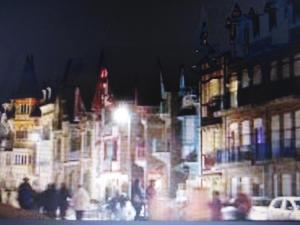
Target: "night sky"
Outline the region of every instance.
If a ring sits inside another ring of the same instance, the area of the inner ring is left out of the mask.
[[[98,0],[75,0],[27,1],[0,0],[0,97],[1,102],[8,97],[17,89],[26,55],[32,53],[34,58],[37,76],[40,85],[57,83],[62,78],[68,58],[76,58],[82,60],[84,66],[77,81],[83,86],[88,88],[98,70],[101,52],[104,53],[104,63],[108,67],[112,90],[117,97],[132,95],[134,86],[137,84],[142,104],[155,104],[159,99],[159,74],[158,59],[160,59],[166,78],[167,89],[172,90],[177,88],[180,68],[183,64],[187,69],[193,64],[195,59],[193,53],[199,42],[200,31],[202,20],[210,20],[210,37],[212,44],[226,43],[223,20],[235,2],[231,0],[191,0],[163,1],[153,0],[149,1],[117,0],[104,1]],[[243,7],[254,6],[261,7],[263,1],[256,0],[247,1],[240,1]],[[194,76],[187,71],[187,76]]]

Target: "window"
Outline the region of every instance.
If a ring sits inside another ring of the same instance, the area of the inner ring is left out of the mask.
[[[103,158],[105,161],[108,157],[108,151],[107,146],[107,142],[104,142],[104,154]]]
[[[230,132],[229,135],[229,143],[230,149],[234,149],[239,146],[239,138],[238,127],[238,123],[232,123],[231,125],[230,123],[229,132]]]
[[[71,133],[71,151],[79,151],[81,148],[81,134],[80,132],[76,130],[72,130]]]
[[[248,87],[250,82],[248,70],[246,69],[245,68],[242,72],[242,80],[241,78],[242,82],[242,88],[244,88]]]
[[[274,195],[275,197],[279,196],[279,181],[278,176],[279,175],[275,174],[273,176],[273,189]]]
[[[289,58],[286,58],[282,60],[282,75],[283,79],[286,79],[290,77],[290,73],[289,62]]]
[[[280,152],[280,116],[278,115],[273,115],[271,121],[271,136],[272,144],[271,142],[272,149],[272,153],[273,157],[278,157]]]
[[[287,210],[291,210],[292,211],[294,209],[292,203],[290,201],[286,200],[286,204],[285,209]]]
[[[116,139],[114,142],[113,140],[113,150],[112,159],[113,161],[117,161],[117,159],[118,145]]]
[[[282,177],[282,195],[285,196],[292,196],[292,178],[291,174],[283,174]]]
[[[294,58],[294,76],[300,76],[300,53],[299,53],[295,55]]]
[[[254,120],[254,138],[255,144],[260,144],[264,143],[264,137],[263,122],[262,118],[257,118],[255,119]]]
[[[213,97],[220,95],[220,84],[219,79],[212,79],[211,81],[210,79],[209,86],[209,98],[211,99]]]
[[[284,147],[291,147],[292,131],[292,114],[290,113],[285,113],[284,116],[284,122],[283,120],[284,126]]]
[[[270,73],[270,80],[272,81],[276,81],[278,79],[277,68],[277,61],[273,61],[271,64]]]
[[[262,80],[262,76],[261,67],[260,65],[256,65],[255,67],[254,65],[253,72],[253,85],[257,85],[261,84]]]
[[[300,152],[300,110],[298,111],[296,111],[295,114],[295,143],[297,151]]]
[[[297,172],[296,175],[296,195],[299,196],[300,196],[300,172]]]
[[[250,121],[248,120],[244,121],[242,123],[242,145],[247,146],[245,145],[249,145],[251,144],[251,140],[250,125]]]
[[[277,209],[280,209],[282,204],[282,200],[278,200],[274,202],[273,207]]]
[[[237,76],[232,76],[230,79],[230,85],[229,89],[230,93],[230,101],[231,107],[237,107],[238,105],[237,93],[238,89],[238,85]]]

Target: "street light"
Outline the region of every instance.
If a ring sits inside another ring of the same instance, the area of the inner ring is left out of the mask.
[[[126,124],[127,122],[127,130],[128,134],[127,139],[127,157],[128,165],[127,163],[128,169],[127,167],[128,175],[128,195],[130,199],[131,197],[131,186],[132,174],[131,168],[132,164],[131,159],[132,161],[131,154],[131,119],[130,112],[127,106],[125,105],[121,105],[114,111],[113,115],[113,119],[117,124],[122,125]]]

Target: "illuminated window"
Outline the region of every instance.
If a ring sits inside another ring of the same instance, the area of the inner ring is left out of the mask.
[[[294,57],[294,76],[300,76],[300,52],[298,55],[297,53]]]
[[[253,85],[257,85],[261,84],[262,80],[262,76],[261,67],[260,65],[256,65],[255,67],[254,65],[253,72]]]
[[[244,146],[252,144],[251,143],[251,138],[250,125],[250,121],[248,120],[246,120],[242,122],[242,143]]]
[[[237,96],[238,88],[238,81],[236,76],[230,78],[230,101],[231,107],[237,107],[238,105],[238,97],[237,99],[238,95]]]
[[[286,58],[282,60],[282,75],[283,79],[286,79],[290,77],[290,71],[289,64],[289,60],[290,59]]]
[[[254,120],[254,138],[255,144],[260,144],[264,143],[264,137],[263,122],[262,118],[257,118],[255,119]]]
[[[272,81],[276,81],[278,79],[277,68],[277,61],[273,61],[271,64],[270,73],[270,80]]]
[[[248,70],[246,69],[245,68],[242,72],[242,88],[248,87],[250,82]]]

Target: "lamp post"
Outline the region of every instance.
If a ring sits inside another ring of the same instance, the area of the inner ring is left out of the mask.
[[[128,132],[127,141],[127,153],[126,158],[127,162],[128,182],[128,197],[131,198],[131,193],[132,167],[131,146],[131,121],[130,112],[127,106],[122,104],[123,105],[118,106],[118,107],[114,112],[113,116],[113,120],[119,125],[123,125],[127,123],[127,134]]]

